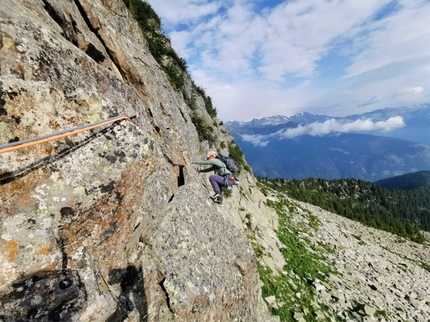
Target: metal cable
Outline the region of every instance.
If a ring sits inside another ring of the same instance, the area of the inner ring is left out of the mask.
[[[89,130],[109,124],[123,120],[127,120],[132,122],[130,118],[126,116],[117,116],[106,120],[93,123],[86,125],[79,126],[74,128],[46,135],[38,137],[10,143],[2,145],[0,145],[0,154],[3,153],[12,151],[55,140]]]

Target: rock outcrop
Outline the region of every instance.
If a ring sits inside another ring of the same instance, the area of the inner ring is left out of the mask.
[[[126,121],[71,137],[0,155],[1,186],[0,247],[0,320],[105,321],[169,321],[263,321],[267,310],[262,299],[255,255],[247,238],[208,198],[207,178],[198,175],[191,161],[204,157],[209,143],[201,143],[191,118],[192,112],[181,94],[174,90],[165,74],[149,52],[147,44],[138,25],[121,0],[25,0],[21,1],[3,0],[0,7],[0,97],[0,142],[5,143],[40,136],[120,115],[132,117],[132,123]],[[196,108],[209,120],[202,99],[196,99]],[[213,125],[213,133],[229,138],[224,127]]]

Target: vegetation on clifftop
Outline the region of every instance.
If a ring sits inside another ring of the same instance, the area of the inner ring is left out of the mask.
[[[242,151],[238,145],[233,141],[228,146],[229,156],[236,161],[239,165],[239,171],[241,171],[244,169],[252,174],[252,170],[250,166],[246,163],[244,155]]]
[[[192,115],[192,121],[197,130],[200,141],[208,141],[210,145],[214,145],[216,140],[214,135],[212,126],[206,121],[205,117],[197,112],[196,96],[200,96],[203,99],[206,111],[213,120],[217,117],[217,111],[213,106],[211,97],[207,95],[204,89],[198,86],[191,80],[191,95],[185,95],[185,81],[189,74],[187,69],[188,67],[185,59],[178,56],[172,47],[170,39],[163,34],[161,20],[150,4],[145,1],[139,0],[123,0],[125,5],[138,23],[144,36],[148,43],[149,51],[167,75],[172,86],[176,91],[182,91],[186,102],[190,108],[195,112]]]
[[[211,144],[215,143],[215,139],[216,139],[214,135],[211,127],[208,123],[204,117],[195,112],[194,112],[191,119],[197,130],[199,139],[200,141],[204,141],[206,140]]]
[[[188,74],[187,69],[187,64],[185,59],[178,56],[171,46],[171,42],[169,38],[164,35],[162,31],[162,24],[159,17],[149,3],[141,0],[123,0],[130,12],[138,23],[148,43],[150,52],[169,77],[172,86],[177,89],[181,89],[184,84],[184,77]]]

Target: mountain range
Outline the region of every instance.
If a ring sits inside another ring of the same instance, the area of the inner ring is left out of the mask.
[[[397,108],[388,108],[362,114],[343,117],[332,117],[320,114],[300,113],[289,117],[280,115],[253,120],[249,122],[227,122],[226,126],[246,156],[256,175],[271,178],[302,179],[310,177],[318,177],[326,179],[353,178],[374,181],[411,172],[430,169],[430,103],[417,106]]]

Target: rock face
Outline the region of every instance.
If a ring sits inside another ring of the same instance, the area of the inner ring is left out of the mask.
[[[266,196],[260,191],[252,174],[242,170],[239,184],[221,206],[209,200],[210,186],[206,174],[198,174],[191,161],[203,158],[209,148],[227,153],[225,143],[233,141],[224,126],[206,112],[205,99],[193,92],[193,82],[187,78],[180,94],[173,89],[166,75],[151,55],[140,30],[121,0],[0,0],[0,144],[41,136],[121,115],[132,117],[132,122],[125,121],[36,146],[0,154],[0,321],[268,321],[279,321],[278,317],[270,315],[267,305],[276,312],[282,305],[274,294],[263,299],[257,267],[269,268],[275,278],[292,278],[286,282],[291,285],[298,281],[294,272],[285,270],[288,259],[281,253],[287,246],[280,243],[276,231],[281,229],[277,212],[270,208]],[[299,237],[308,242],[322,243],[334,249],[327,257],[340,273],[326,285],[317,280],[309,280],[318,296],[319,307],[329,307],[341,320],[387,320],[429,321],[429,271],[428,246],[397,242],[391,235],[371,230],[308,205],[302,204],[323,222],[321,229]],[[209,123],[216,139],[213,143],[201,142],[191,117],[196,111]],[[301,322],[309,313],[309,309],[292,307],[290,317]],[[308,225],[306,217],[297,206],[291,216],[299,226]],[[315,319],[325,320],[327,316],[318,311],[313,312]],[[376,318],[379,309],[387,313],[386,317]],[[363,235],[363,243],[353,236]],[[186,104],[193,100],[192,108]]]
[[[191,163],[205,155],[209,145],[200,142],[191,118],[192,111],[170,84],[166,76],[149,52],[140,30],[121,0],[33,0],[23,1],[2,0],[0,8],[0,140],[2,144],[44,135],[121,115],[133,117],[133,122],[124,122],[56,141],[0,155],[0,250],[0,320],[99,321],[211,321],[264,321],[267,309],[262,301],[255,254],[245,235],[240,233],[230,217],[224,217],[208,197],[209,188],[205,177],[199,177]],[[197,109],[208,118],[202,99],[197,99]],[[214,126],[214,134],[227,133],[224,127]]]

